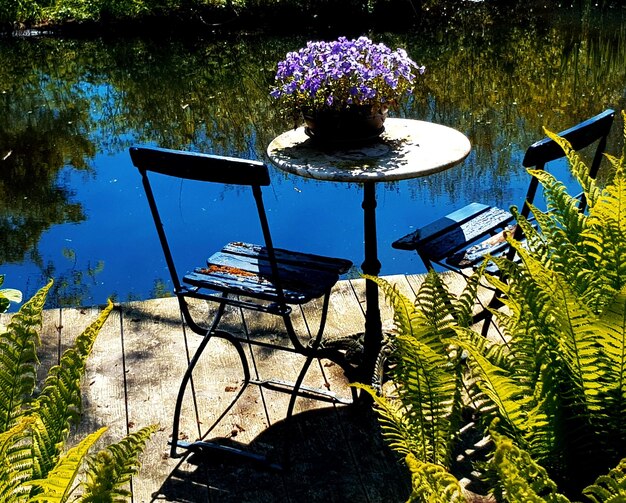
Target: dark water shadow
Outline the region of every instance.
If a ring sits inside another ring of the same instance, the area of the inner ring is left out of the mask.
[[[281,470],[261,466],[257,463],[217,455],[214,451],[192,454],[172,472],[160,489],[153,496],[153,501],[163,500],[185,502],[273,502],[286,501],[309,502],[349,502],[356,501],[389,503],[406,501],[410,493],[410,476],[402,461],[383,441],[376,418],[369,405],[359,404],[345,407],[329,407],[297,414],[288,421],[282,421],[265,430],[248,445],[241,445],[231,439],[230,444],[267,457],[273,463],[281,464]]]

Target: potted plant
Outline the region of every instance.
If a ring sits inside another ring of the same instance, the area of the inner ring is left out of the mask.
[[[351,141],[377,137],[383,130],[383,124],[389,108],[395,107],[411,94],[417,77],[424,73],[425,68],[416,64],[403,49],[392,50],[382,43],[376,44],[366,37],[349,40],[345,36],[331,42],[312,41],[296,52],[289,52],[284,60],[278,63],[274,86],[270,93],[281,109],[297,123],[302,115],[306,123],[305,131],[309,136],[323,140],[346,140]]]

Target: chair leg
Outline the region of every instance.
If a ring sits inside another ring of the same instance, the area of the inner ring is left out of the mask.
[[[312,345],[307,349],[299,343],[288,314],[284,316],[288,332],[292,333],[294,339],[298,342],[299,348],[301,348],[303,354],[308,355],[302,368],[294,384],[289,403],[287,413],[287,419],[291,418],[300,387],[311,364],[314,360],[323,335],[327,317],[329,305],[330,290],[324,296],[323,306],[321,314],[317,333]]]
[[[305,362],[300,372],[296,381],[293,386],[293,389],[290,395],[290,399],[287,411],[286,419],[290,419],[292,417],[295,404],[301,386],[305,376],[309,368],[315,357],[313,354],[307,357]]]
[[[220,337],[230,342],[236,349],[243,367],[244,377],[244,389],[250,381],[250,372],[246,356],[242,346],[229,332],[215,330],[225,310],[225,304],[220,304],[217,312],[210,327],[206,332],[200,344],[189,363],[181,382],[176,402],[173,421],[172,436],[170,455],[173,458],[182,457],[177,453],[179,430],[180,417],[182,409],[182,405],[186,389],[192,377],[194,369],[207,345],[210,341],[212,337]]]
[[[488,335],[490,325],[493,323],[493,315],[490,309],[496,309],[504,305],[500,299],[500,295],[498,291],[494,291],[492,297],[484,308],[478,313],[473,317],[472,322],[475,323],[482,321],[483,323],[481,330],[481,335],[485,337]]]

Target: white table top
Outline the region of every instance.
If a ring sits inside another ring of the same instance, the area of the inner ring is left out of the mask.
[[[377,140],[366,145],[353,147],[342,147],[341,145],[323,146],[307,136],[303,127],[285,132],[273,140],[268,147],[267,152],[271,160],[280,168],[288,172],[305,177],[321,180],[344,182],[391,181],[421,177],[447,169],[459,163],[469,155],[471,148],[470,142],[466,136],[453,128],[428,122],[406,119],[388,118],[384,124],[385,130]]]

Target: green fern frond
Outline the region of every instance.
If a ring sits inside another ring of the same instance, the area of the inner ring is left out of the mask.
[[[29,485],[39,488],[42,491],[30,499],[31,502],[62,503],[66,502],[74,488],[74,482],[86,458],[88,451],[108,428],[104,427],[84,438],[76,447],[68,451],[59,458],[58,463],[54,466],[45,479],[36,479],[29,482]]]
[[[393,308],[394,312],[394,323],[398,333],[415,336],[428,330],[427,321],[425,317],[420,311],[416,309],[414,303],[399,291],[397,287],[384,279],[376,276],[362,275],[365,279],[376,283],[385,296],[387,300]]]
[[[401,410],[413,426],[410,434],[414,439],[413,444],[419,446],[419,457],[425,460],[445,464],[449,463],[450,449],[450,440],[453,436],[458,419],[460,399],[457,395],[460,377],[456,374],[446,354],[438,353],[419,339],[405,336],[397,336],[397,346],[392,356],[395,363],[392,372],[394,381],[403,385],[397,387],[397,393],[402,406]]]
[[[395,448],[404,453],[411,451],[423,459],[444,464],[449,463],[451,443],[460,414],[460,373],[458,369],[459,355],[441,336],[438,330],[449,331],[447,327],[448,321],[443,322],[432,313],[430,319],[418,308],[386,281],[379,278],[367,278],[377,282],[394,307],[394,319],[396,327],[395,347],[390,359],[392,360],[391,374],[394,381],[402,384],[397,387],[398,402],[379,402],[381,416],[386,434]],[[430,309],[436,304],[432,299],[440,287],[439,280],[433,277],[427,277],[419,300]]]
[[[418,298],[414,303],[401,293],[396,286],[382,278],[364,275],[366,279],[376,282],[394,311],[394,323],[397,334],[400,336],[418,339],[438,354],[446,354],[446,349],[441,340],[441,330],[449,326],[449,306],[443,313],[435,314],[429,318],[418,305]],[[430,272],[427,276],[418,293],[419,302],[433,306],[440,303],[434,298],[442,292],[438,289],[439,283],[434,272]]]
[[[615,174],[611,183],[607,186],[598,199],[596,204],[589,212],[589,230],[584,234],[590,247],[590,253],[596,264],[596,268],[609,277],[613,288],[618,291],[626,282],[626,174],[621,170]]]
[[[419,442],[428,453],[419,453],[422,459],[448,465],[450,461],[451,440],[454,436],[459,421],[460,409],[460,385],[453,369],[448,366],[446,361],[438,366],[434,364],[435,358],[427,362],[419,355],[411,357],[403,356],[402,373],[404,385],[398,388],[398,394],[405,408],[405,412],[414,426],[413,434],[418,438]]]
[[[466,285],[460,295],[455,299],[451,301],[454,305],[455,311],[456,325],[463,327],[469,327],[473,322],[473,312],[476,301],[481,280],[486,275],[485,271],[488,265],[488,261],[484,260],[480,265],[467,280]]]
[[[454,329],[459,338],[472,345],[476,352],[482,355],[494,365],[507,370],[512,371],[512,367],[515,363],[511,357],[510,349],[505,343],[495,342],[472,330],[465,327],[455,327]]]
[[[457,479],[443,467],[433,463],[428,463],[422,461],[410,454],[406,456],[406,462],[411,472],[412,480],[412,492],[409,501],[414,501],[422,503],[462,503],[467,501],[463,494],[463,491]]]
[[[7,431],[0,433],[0,500],[4,503],[11,503],[23,500],[24,491],[20,489],[20,484],[28,478],[22,472],[19,465],[11,454],[16,444],[20,444],[26,436],[28,429],[32,427],[36,420],[35,416],[22,416],[15,425]]]
[[[589,486],[583,490],[584,494],[595,503],[623,503],[626,499],[626,457],[620,461],[617,467],[611,470],[608,475],[603,475],[597,478],[594,484]]]
[[[525,217],[520,213],[517,207],[513,205],[510,209],[511,214],[514,216],[517,226],[521,229],[522,233],[525,238],[526,245],[528,249],[533,251],[538,256],[543,256],[547,254],[546,243],[544,237],[537,227],[533,224]],[[509,233],[504,237],[512,238],[513,234]],[[535,209],[531,204],[530,206],[531,211]]]
[[[36,352],[40,343],[38,330],[42,322],[42,311],[48,292],[52,285],[51,281],[36,294],[36,295],[23,305],[17,313],[13,315],[5,333],[0,334],[0,432],[7,431],[23,412],[25,407],[30,401],[36,381],[36,368],[39,363]]]
[[[626,286],[614,298],[613,302],[603,311],[598,320],[594,320],[595,325],[593,329],[604,354],[607,358],[606,370],[607,374],[606,381],[606,387],[603,397],[605,404],[604,410],[612,411],[607,416],[609,431],[615,432],[614,438],[618,441],[611,441],[611,447],[619,453],[619,449],[625,447],[626,439],[626,310]]]
[[[113,303],[109,301],[108,305],[90,325],[77,338],[73,347],[65,351],[59,364],[51,368],[45,381],[43,389],[33,406],[41,416],[44,428],[35,430],[33,436],[33,447],[37,464],[35,474],[35,478],[44,478],[48,472],[54,465],[59,454],[59,447],[63,444],[67,437],[71,423],[77,420],[81,405],[81,395],[80,382],[85,370],[86,360],[90,353],[97,335],[113,308]]]
[[[432,333],[440,337],[449,330],[451,325],[456,320],[456,311],[454,307],[455,299],[450,293],[441,276],[431,269],[427,274],[417,293],[415,301],[415,306],[429,322],[429,326]]]
[[[596,328],[592,322],[596,317],[572,290],[566,278],[548,269],[521,250],[519,252],[526,267],[540,289],[548,295],[545,308],[550,314],[543,319],[542,328],[542,336],[549,336],[558,350],[554,355],[553,365],[558,366],[561,361],[565,363],[568,374],[567,394],[574,402],[583,406],[586,413],[592,415],[604,409],[605,405],[602,395],[607,379]],[[560,374],[560,379],[564,378],[566,374]]]
[[[555,178],[552,174],[544,170],[528,170],[533,177],[537,178],[543,187],[544,197],[547,204],[547,213],[544,213],[554,222],[558,222],[558,227],[563,229],[567,236],[567,240],[573,243],[577,242],[581,232],[585,227],[586,215],[579,210],[579,199],[568,194],[567,189],[563,183]],[[532,210],[534,215],[538,220],[540,213],[535,206]],[[546,229],[542,227],[544,233]]]
[[[82,503],[96,503],[104,501],[126,501],[130,493],[124,486],[130,482],[132,476],[138,472],[140,466],[138,457],[143,451],[147,442],[157,429],[158,425],[151,425],[129,435],[119,442],[111,445],[98,453],[88,461],[87,481],[83,484],[83,490]]]
[[[494,426],[489,430],[496,447],[495,454],[491,464],[499,476],[503,501],[507,503],[569,503],[569,499],[557,492],[557,486],[550,478],[545,469],[534,461],[528,453],[515,445],[511,439],[497,432],[495,427],[498,423],[494,421]]]
[[[478,378],[477,384],[497,407],[500,416],[506,423],[507,430],[520,442],[524,441],[522,433],[527,429],[527,409],[530,403],[530,391],[523,388],[504,370],[494,365],[477,350],[470,342],[461,340],[457,343],[469,354],[468,364]]]
[[[379,416],[379,420],[383,434],[389,446],[397,452],[405,456],[414,452],[425,452],[426,448],[415,441],[415,436],[413,433],[413,426],[407,415],[403,409],[403,405],[398,400],[391,400],[384,397],[380,396],[376,390],[369,386],[358,383],[351,383],[351,386],[366,391],[373,399],[375,408]]]
[[[544,131],[548,137],[557,143],[563,150],[569,162],[570,171],[575,177],[582,188],[589,208],[593,208],[601,192],[595,180],[589,176],[589,170],[585,163],[581,158],[578,152],[572,149],[571,144],[565,139],[560,137],[556,134],[544,128]]]

